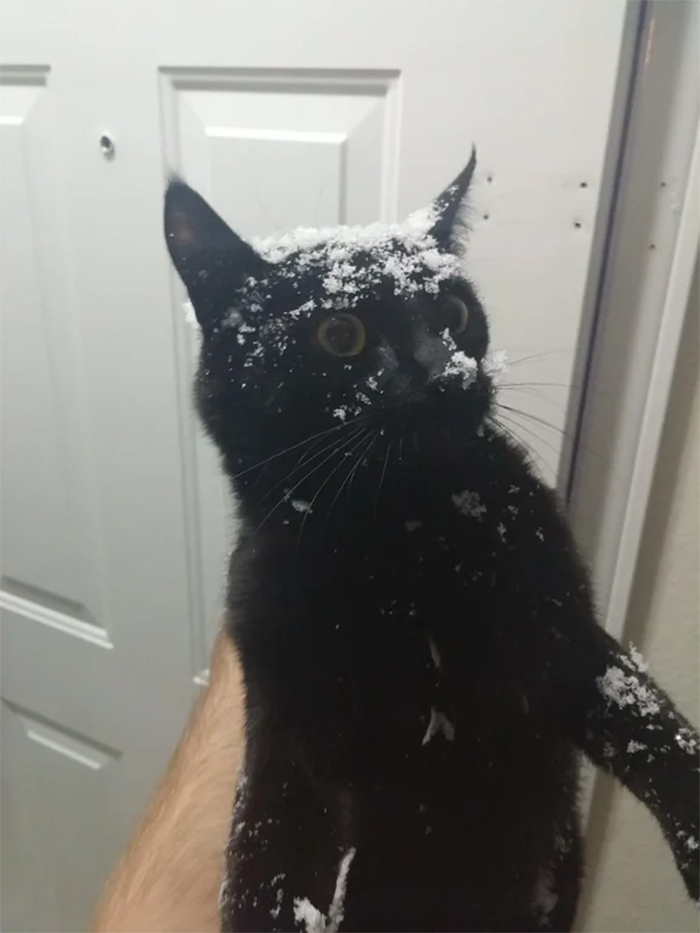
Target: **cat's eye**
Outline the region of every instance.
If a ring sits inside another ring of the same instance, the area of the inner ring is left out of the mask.
[[[366,342],[366,332],[364,326],[360,320],[352,314],[344,313],[337,313],[323,320],[319,325],[317,331],[317,338],[322,348],[333,355],[341,357],[350,357],[358,355],[364,349]]]
[[[469,311],[464,301],[455,295],[448,296],[439,309],[437,315],[437,328],[441,333],[444,329],[448,329],[451,335],[458,335],[465,331],[469,321]]]

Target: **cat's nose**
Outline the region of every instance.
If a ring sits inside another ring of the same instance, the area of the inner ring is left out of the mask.
[[[431,335],[423,332],[416,341],[413,351],[413,358],[425,375],[426,381],[429,382],[441,376],[444,372],[450,358],[450,351],[446,344],[440,337]]]

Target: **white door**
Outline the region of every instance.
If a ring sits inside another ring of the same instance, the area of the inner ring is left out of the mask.
[[[295,225],[399,219],[434,196],[466,162],[473,141],[480,152],[469,266],[493,318],[494,342],[517,358],[545,352],[548,378],[525,361],[511,380],[569,384],[594,231],[622,38],[624,3],[575,2],[262,2],[5,0],[2,11],[0,124],[2,128],[2,779],[3,929],[74,930],[85,928],[99,885],[125,839],[183,725],[220,611],[225,555],[234,532],[214,457],[190,415],[189,386],[195,342],[181,314],[182,294],[168,266],[160,227],[165,169],[176,168],[245,236]],[[513,404],[561,427],[568,390],[551,387],[548,398],[512,395]],[[557,468],[561,438],[523,419],[522,434],[547,461],[550,479]]]

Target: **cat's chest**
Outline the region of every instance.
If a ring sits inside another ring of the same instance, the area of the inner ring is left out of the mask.
[[[277,528],[247,540],[241,554],[234,556],[230,591],[235,603],[251,621],[250,628],[263,635],[279,635],[285,645],[322,651],[328,660],[337,663],[336,653],[350,652],[353,661],[364,652],[372,657],[390,655],[414,631],[425,641],[429,637],[488,641],[504,634],[504,626],[523,630],[515,617],[532,609],[533,595],[561,589],[554,565],[562,558],[559,517],[538,507],[531,493],[512,483],[490,496],[456,485],[439,494],[403,496],[377,516],[348,513],[331,526],[318,515],[300,514],[293,501],[279,517]],[[360,665],[365,669],[370,661],[365,657]]]
[[[449,721],[456,715],[454,696],[467,680],[482,697],[481,681],[493,684],[499,671],[509,671],[509,630],[519,628],[504,596],[518,586],[518,569],[512,565],[513,548],[476,515],[464,516],[454,509],[445,515],[426,514],[418,508],[408,517],[375,527],[366,536],[336,537],[310,555],[284,546],[265,558],[266,582],[257,571],[232,588],[242,596],[240,607],[247,620],[246,636],[261,664],[280,670],[284,665],[284,679],[303,681],[307,690],[323,692],[341,706],[370,705],[379,718],[393,718],[396,726],[409,728],[427,743],[437,736],[451,741]],[[463,684],[457,692],[455,677]]]
[[[302,511],[292,501],[264,535],[251,535],[233,562],[230,601],[244,666],[255,673],[263,693],[296,719],[319,731],[318,709],[324,709],[335,733],[323,737],[341,747],[353,733],[378,749],[388,734],[396,752],[447,749],[477,721],[476,738],[489,731],[489,724],[519,717],[526,702],[522,694],[524,663],[532,665],[533,648],[526,646],[539,601],[564,586],[554,565],[562,559],[561,524],[555,511],[518,484],[494,484],[492,493],[455,482],[437,493],[398,489],[383,509],[363,513],[358,500],[331,525],[321,515]]]
[[[522,506],[507,502],[487,505],[485,499],[466,490],[456,494],[438,511],[431,503],[422,509],[420,501],[383,526],[377,525],[361,534],[337,538],[316,566],[325,565],[328,580],[333,582],[334,593],[344,594],[346,604],[378,618],[460,612],[467,609],[493,611],[505,592],[517,592],[523,583],[537,574],[537,566],[546,562],[547,545],[545,529],[528,514],[521,514]],[[301,575],[298,583],[305,584]]]

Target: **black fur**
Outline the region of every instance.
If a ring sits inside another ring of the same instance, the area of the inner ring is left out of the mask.
[[[455,230],[474,165],[470,165],[436,202],[424,236],[299,238],[299,248],[253,250],[181,181],[171,182],[166,198],[166,235],[171,256],[188,289],[204,333],[196,387],[197,409],[219,449],[239,500],[244,530],[231,563],[228,604],[246,684],[247,752],[235,810],[222,903],[223,930],[570,930],[576,907],[582,863],[577,813],[577,749],[617,776],[652,810],[668,840],[691,896],[698,898],[698,736],[632,656],[597,626],[588,578],[553,494],[536,478],[521,450],[492,422],[493,388],[488,372],[486,318],[474,290],[448,258],[456,251]],[[332,356],[320,345],[319,324],[341,311],[363,322],[367,346],[355,357]],[[455,334],[455,302],[456,295],[470,311],[466,330]]]

